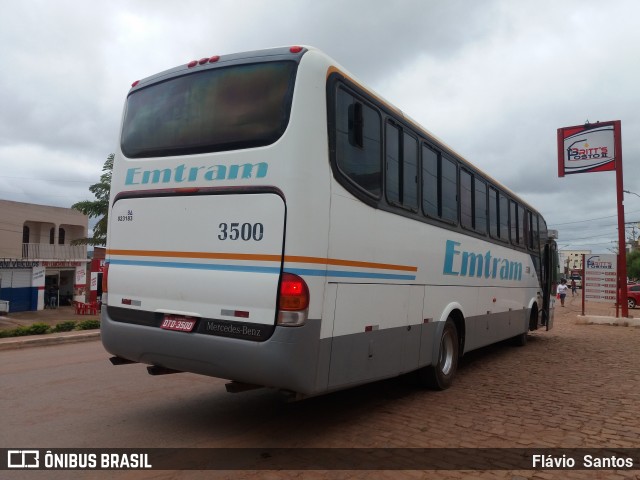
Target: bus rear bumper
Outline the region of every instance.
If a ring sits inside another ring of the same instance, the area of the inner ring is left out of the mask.
[[[319,359],[330,354],[330,338],[323,343],[320,338],[320,320],[309,320],[301,327],[276,327],[270,338],[262,342],[204,334],[166,330],[156,327],[116,321],[109,316],[108,308],[102,308],[101,339],[106,350],[113,355],[128,360],[178,371],[189,372],[245,383],[280,389],[307,395],[314,395],[327,391],[326,377],[318,373]],[[318,382],[318,378],[325,378],[324,386]]]

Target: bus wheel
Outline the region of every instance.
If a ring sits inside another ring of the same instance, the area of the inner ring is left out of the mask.
[[[528,345],[527,344],[527,332],[524,332],[524,333],[517,335],[512,338],[512,342],[514,346],[519,346],[519,347]]]
[[[526,331],[511,338],[511,343],[515,346],[521,347],[527,345],[528,339],[527,334],[528,336],[528,330],[533,330],[537,329],[537,325],[538,311],[535,306],[531,313],[531,314],[527,331]]]
[[[421,383],[431,388],[438,390],[444,390],[451,386],[452,382],[457,370],[459,349],[458,332],[452,319],[448,318],[445,323],[439,343],[439,351],[437,364],[425,367],[419,371],[419,378]]]

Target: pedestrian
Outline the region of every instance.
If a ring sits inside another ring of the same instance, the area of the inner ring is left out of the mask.
[[[49,307],[53,309],[57,308],[58,296],[58,290],[57,285],[53,284],[49,289]]]
[[[561,302],[561,306],[564,307],[565,299],[567,293],[568,287],[566,283],[566,281],[563,277],[560,284],[557,287],[557,293],[559,297]]]
[[[577,284],[576,283],[575,279],[572,279],[571,281],[571,285],[572,297],[576,295]]]

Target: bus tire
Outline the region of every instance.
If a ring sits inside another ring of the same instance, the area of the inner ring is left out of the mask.
[[[524,332],[511,338],[512,345],[520,347],[526,346],[528,341],[528,331]],[[528,330],[537,330],[538,309],[535,305],[531,312],[529,323]]]
[[[528,332],[524,332],[524,333],[512,337],[512,344],[519,347],[526,346],[528,341]]]
[[[457,329],[452,319],[448,318],[445,323],[440,339],[439,344],[438,360],[436,364],[422,368],[419,372],[420,383],[435,390],[444,390],[450,387],[456,374],[459,354],[459,342]]]

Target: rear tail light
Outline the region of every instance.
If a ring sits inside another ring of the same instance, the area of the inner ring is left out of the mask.
[[[279,307],[277,324],[285,326],[299,326],[305,324],[307,317],[310,297],[308,287],[305,281],[300,277],[290,273],[284,272],[281,279],[279,293]]]

